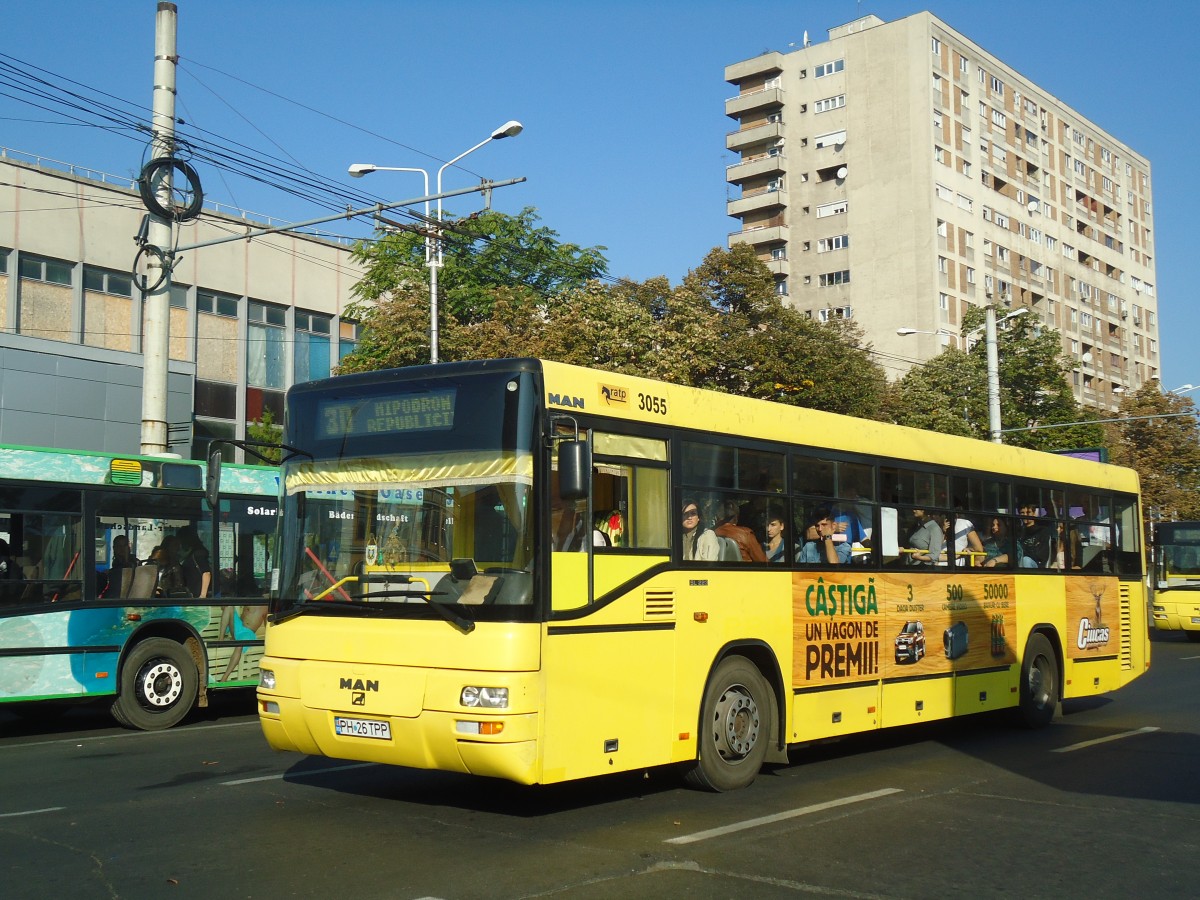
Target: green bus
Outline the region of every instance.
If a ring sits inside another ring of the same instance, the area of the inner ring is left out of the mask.
[[[224,469],[224,490],[215,510],[206,503],[204,463],[179,459],[0,445],[0,707],[26,713],[58,708],[54,702],[112,696],[112,715],[127,727],[151,731],[176,725],[193,707],[207,705],[209,689],[257,684],[277,516],[278,470],[272,467],[229,465]]]

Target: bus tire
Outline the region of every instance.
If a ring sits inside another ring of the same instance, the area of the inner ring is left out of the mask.
[[[182,720],[195,704],[198,696],[198,673],[195,663],[182,645],[168,638],[154,637],[138,643],[129,654],[121,668],[119,693],[113,707],[113,713],[118,722],[135,729],[147,731],[170,728]]]
[[[703,701],[698,738],[698,759],[684,777],[690,786],[710,791],[723,792],[744,788],[752,783],[760,770],[765,758],[772,731],[773,702],[770,689],[758,669],[742,656],[732,656],[719,663],[707,687]]]
[[[1057,656],[1048,639],[1040,633],[1033,633],[1027,642],[1022,664],[1019,692],[1019,713],[1022,724],[1031,729],[1044,727],[1053,720],[1059,700],[1059,670]]]

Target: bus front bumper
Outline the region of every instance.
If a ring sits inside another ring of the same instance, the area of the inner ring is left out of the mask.
[[[343,759],[501,778],[526,785],[538,782],[537,751],[538,718],[536,714],[493,715],[482,711],[451,712],[424,710],[414,717],[364,715],[353,711],[307,708],[300,700],[258,691],[259,718],[265,737],[272,748]],[[334,723],[341,719],[340,730]]]

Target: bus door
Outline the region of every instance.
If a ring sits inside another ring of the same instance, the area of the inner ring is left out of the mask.
[[[669,560],[670,517],[667,441],[593,430],[588,436],[592,452],[591,488],[587,499],[570,503],[559,498],[556,476],[551,483],[551,611],[544,656],[547,731],[544,778],[555,780],[660,763],[670,755],[674,672],[674,614],[671,600],[642,578],[647,571]]]

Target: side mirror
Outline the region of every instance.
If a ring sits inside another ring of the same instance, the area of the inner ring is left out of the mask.
[[[220,447],[210,447],[207,459],[205,493],[210,509],[215,512],[219,507],[221,468],[223,460]]]
[[[590,449],[586,441],[578,440],[568,440],[559,444],[558,455],[559,493],[562,499],[572,501],[586,499],[589,493],[591,467]]]

